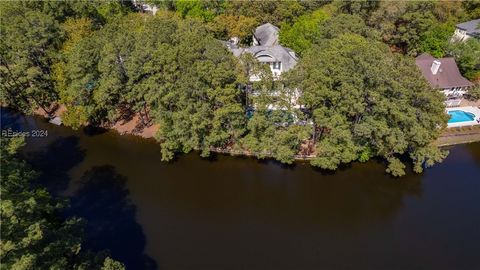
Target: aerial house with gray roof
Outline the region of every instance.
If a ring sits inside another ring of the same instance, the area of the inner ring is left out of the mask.
[[[266,23],[256,28],[253,34],[253,39],[252,46],[248,47],[239,47],[237,38],[231,38],[230,41],[221,41],[236,57],[240,57],[243,54],[248,53],[252,55],[261,63],[269,66],[275,80],[280,78],[281,74],[293,68],[297,64],[298,59],[294,51],[279,44],[279,28],[269,23]],[[300,92],[297,88],[291,91],[284,91],[285,89],[271,92],[272,97],[279,97],[288,93],[288,100],[292,108],[299,109],[304,107],[297,102],[300,96]],[[268,107],[269,110],[285,110],[287,109],[276,104],[270,104]],[[250,74],[250,83],[261,80],[257,74]],[[250,94],[254,97],[257,93],[254,89]],[[255,104],[252,104],[252,110],[255,110]]]
[[[252,46],[244,48],[238,46],[237,40],[233,38],[229,41],[223,42],[232,53],[237,57],[238,57],[245,53],[250,53],[261,63],[268,64],[275,78],[277,78],[283,73],[293,68],[298,61],[298,59],[294,51],[279,44],[279,28],[269,23],[266,23],[256,28],[253,34],[253,39]],[[260,79],[253,74],[249,77],[251,81],[256,81]]]

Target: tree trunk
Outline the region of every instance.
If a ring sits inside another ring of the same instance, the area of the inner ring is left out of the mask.
[[[139,115],[142,123],[145,127],[147,125],[145,121],[143,114],[142,116],[142,111],[139,111]]]
[[[52,114],[51,116],[51,112],[47,111],[44,106],[41,105],[36,99],[32,97],[32,98],[39,107],[46,113],[48,118],[51,118]]]
[[[146,103],[145,101],[143,105],[144,113],[148,124],[149,122],[150,124],[150,118],[148,114]]]

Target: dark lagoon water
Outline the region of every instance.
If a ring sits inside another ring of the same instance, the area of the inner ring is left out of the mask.
[[[409,173],[406,177],[395,180],[384,173],[385,165],[378,161],[351,164],[334,173],[315,170],[307,164],[299,163],[294,166],[283,166],[275,162],[219,155],[209,159],[202,159],[196,154],[181,155],[172,163],[161,162],[160,147],[153,141],[130,136],[122,136],[110,131],[88,130],[74,131],[68,128],[54,126],[41,119],[12,113],[2,109],[2,129],[23,130],[48,130],[48,136],[28,139],[24,155],[36,169],[43,172],[40,181],[54,193],[70,197],[72,206],[65,214],[83,217],[88,220],[86,247],[96,250],[109,249],[113,257],[126,263],[128,269],[466,269],[480,269],[480,143],[452,147],[448,158],[442,163],[420,174]]]

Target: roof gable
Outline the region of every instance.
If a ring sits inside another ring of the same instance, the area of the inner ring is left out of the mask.
[[[250,53],[254,55],[260,62],[282,62],[284,72],[290,69],[294,67],[298,60],[293,51],[287,48],[280,45],[275,45],[273,46],[253,46],[245,49],[245,51]]]
[[[230,41],[220,41],[237,57],[245,53],[250,53],[260,62],[266,63],[277,62],[281,62],[283,72],[284,71],[288,71],[296,65],[298,59],[293,50],[279,45],[278,40],[278,36],[279,28],[269,23],[266,23],[256,28],[254,36],[262,45],[248,47],[246,48],[239,47]]]
[[[266,23],[256,28],[254,34],[255,39],[257,40],[260,46],[269,46],[278,45],[278,42],[279,28],[269,23]]]

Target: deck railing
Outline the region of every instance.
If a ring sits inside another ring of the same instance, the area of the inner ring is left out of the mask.
[[[453,100],[449,100],[445,101],[446,108],[447,107],[456,107],[460,105],[461,101],[461,99],[451,99]]]

